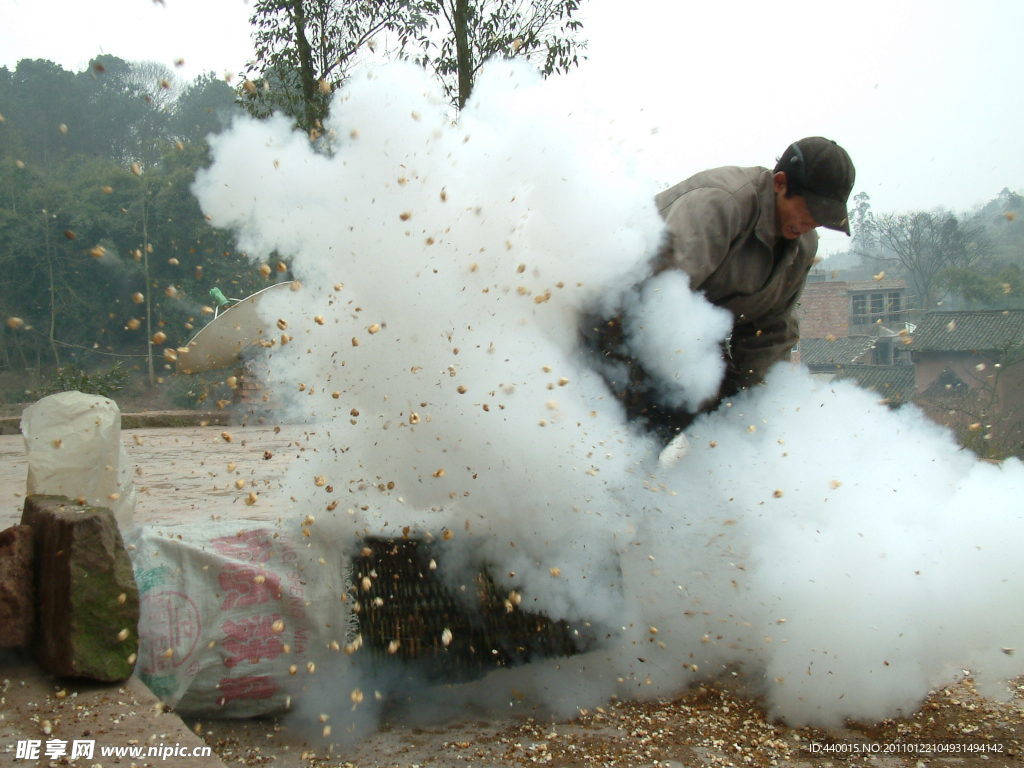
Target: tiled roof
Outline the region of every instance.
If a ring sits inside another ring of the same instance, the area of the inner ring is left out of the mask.
[[[915,389],[915,373],[913,365],[845,365],[838,370],[835,378],[854,380],[860,387],[874,391],[893,402],[906,402],[913,396]]]
[[[801,338],[799,343],[800,361],[806,366],[837,365],[853,363],[862,356],[871,348],[875,341],[873,337],[844,337],[831,340],[824,338]]]
[[[942,351],[959,352],[982,351],[999,351],[1024,344],[1024,310],[988,310],[984,311],[935,311],[926,314],[912,335],[910,348],[919,351]]]

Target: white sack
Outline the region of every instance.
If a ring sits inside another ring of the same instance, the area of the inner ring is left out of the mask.
[[[290,699],[311,684],[318,668],[331,664],[333,673],[350,666],[341,651],[350,636],[351,596],[346,596],[346,559],[334,548],[314,548],[311,539],[274,530],[272,524],[249,521],[220,521],[194,525],[137,527],[127,538],[140,593],[139,656],[136,672],[151,690],[180,713],[215,715],[221,717],[251,717],[287,710]]]
[[[121,412],[115,402],[105,397],[70,391],[45,397],[25,409],[21,422],[21,430],[25,439],[28,461],[27,494],[63,495],[73,499],[84,498],[89,505],[111,508],[119,526],[125,532],[132,524],[136,500],[131,470],[120,437]]]

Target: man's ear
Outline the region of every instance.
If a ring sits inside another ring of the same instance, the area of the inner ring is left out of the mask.
[[[785,193],[787,186],[787,178],[785,172],[781,171],[778,171],[773,174],[774,189],[779,192]]]

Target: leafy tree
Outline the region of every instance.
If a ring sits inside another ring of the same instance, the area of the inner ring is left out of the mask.
[[[519,57],[533,61],[544,76],[567,71],[576,66],[585,43],[577,38],[583,24],[575,16],[581,0],[316,0],[256,0],[252,16],[256,59],[246,74],[241,94],[250,113],[261,117],[280,110],[314,134],[321,129],[331,91],[345,81],[358,58],[371,49],[377,36],[394,46],[394,56],[407,57],[428,68],[439,78],[454,107],[463,108],[481,65],[494,56]]]
[[[368,45],[375,35],[388,31],[407,36],[422,23],[415,10],[416,3],[393,0],[256,0],[250,21],[254,29],[253,36],[255,60],[247,71],[241,95],[250,113],[262,117],[278,110],[293,117],[300,126],[309,131],[320,130],[332,89],[344,81],[358,53]]]
[[[47,60],[26,60],[19,61],[15,70],[5,78],[4,108],[6,141],[5,148],[18,161],[30,166],[46,166],[59,161],[72,151],[82,151],[82,137],[69,130],[68,114],[83,110],[87,102],[86,96],[77,85],[75,76]]]
[[[853,197],[853,203],[849,208],[851,229],[854,240],[870,239],[873,231],[874,215],[871,209],[870,196],[865,192],[860,192]]]
[[[953,267],[941,273],[939,280],[941,289],[950,293],[956,301],[968,308],[1004,309],[1024,307],[1024,197],[1004,188],[998,196],[965,219],[971,228],[981,229],[988,245],[981,257],[968,267]]]
[[[159,144],[166,118],[175,100],[174,74],[164,65],[153,62],[130,63],[116,57],[104,55],[92,60],[89,69],[78,76],[92,83],[96,108],[87,113],[87,119],[98,133],[118,137],[118,142],[109,153],[126,165],[132,162],[152,163],[159,155]]]
[[[932,308],[939,298],[943,283],[943,275],[947,270],[969,268],[990,251],[990,244],[982,227],[963,223],[953,214],[946,212],[917,212],[908,214],[887,214],[873,218],[865,233],[865,239],[872,248],[871,257],[880,263],[891,265],[905,274],[913,284],[922,308]]]
[[[174,103],[168,127],[168,131],[173,138],[183,142],[204,140],[209,134],[218,132],[225,128],[234,115],[242,113],[242,109],[237,102],[234,89],[212,73],[207,73],[186,86]]]
[[[73,155],[89,155],[113,158],[126,165],[134,161],[151,161],[163,119],[158,108],[163,95],[162,81],[171,76],[165,68],[153,69],[159,65],[131,64],[113,56],[100,56],[93,60],[85,71],[73,74],[46,60],[21,60],[14,71],[0,81],[3,88],[5,120],[9,134],[5,148],[27,165],[53,167]]]
[[[971,223],[984,228],[991,241],[993,264],[1005,265],[1009,263],[1024,267],[1024,196],[1005,188],[997,196],[971,217]]]
[[[417,38],[421,53],[417,60],[430,68],[442,82],[451,102],[461,110],[469,97],[477,74],[484,63],[495,56],[524,58],[534,63],[544,76],[567,72],[578,64],[581,51],[586,44],[577,37],[583,23],[573,15],[579,10],[580,0],[428,0],[422,3],[422,12],[428,20],[428,33]]]
[[[955,295],[968,309],[1012,309],[1024,307],[1024,271],[1019,264],[993,264],[985,262],[968,267],[955,267],[947,269],[939,275],[938,284],[941,290]]]
[[[21,193],[12,208],[0,208],[0,261],[5,280],[0,283],[0,294],[7,305],[35,329],[37,358],[43,347],[42,338],[54,362],[60,364],[69,345],[89,348],[101,341],[94,331],[106,323],[102,311],[112,278],[109,260],[116,228],[103,226],[101,190],[110,177],[104,164],[89,157],[78,162],[71,162],[52,173],[32,167],[17,169]]]

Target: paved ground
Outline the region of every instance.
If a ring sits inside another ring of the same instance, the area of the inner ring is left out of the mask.
[[[141,682],[134,678],[123,685],[109,686],[55,679],[45,674],[27,658],[11,655],[0,658],[0,766],[75,765],[87,767],[136,766],[140,768],[223,768],[223,762],[173,713],[169,713]],[[18,754],[19,741],[24,751],[33,746],[39,753],[37,760]],[[103,755],[103,749],[121,749],[121,754]],[[82,755],[71,762],[72,753]],[[54,757],[46,760],[48,748]]]
[[[460,718],[437,718],[429,708],[386,711],[379,725],[346,742],[341,733],[324,740],[321,724],[312,719],[202,720],[183,723],[174,714],[164,714],[154,698],[135,680],[127,687],[75,688],[43,676],[23,659],[0,659],[0,766],[47,764],[15,759],[16,740],[95,736],[99,745],[198,744],[196,732],[226,765],[271,765],[277,768],[432,766],[436,768],[547,765],[564,768],[742,766],[785,766],[789,768],[817,765],[925,768],[929,766],[1019,766],[1024,754],[1024,680],[1019,680],[1014,699],[1001,703],[977,696],[969,682],[935,692],[914,717],[868,726],[851,725],[841,730],[794,729],[768,722],[757,703],[732,693],[727,684],[683,692],[675,699],[642,704],[612,702],[571,719],[552,719],[524,704],[513,717],[462,713]],[[129,460],[136,468],[137,522],[197,522],[215,516],[238,519],[274,519],[270,505],[245,505],[245,497],[255,483],[261,490],[275,487],[301,452],[306,433],[301,427],[204,427],[126,429],[123,436]],[[23,500],[26,465],[21,436],[0,434],[0,528],[19,521]],[[52,763],[56,765],[153,765],[198,768],[220,765],[216,758],[174,757],[166,760],[114,758]],[[828,742],[861,746],[858,754],[821,751]],[[973,745],[974,751],[942,751],[942,745]]]
[[[263,491],[274,487],[284,475],[290,462],[299,456],[307,431],[299,427],[254,426],[250,427],[189,427],[124,429],[122,436],[129,462],[135,469],[135,486],[137,494],[136,523],[198,522],[213,515],[243,519],[271,519],[274,513],[266,506],[244,504],[246,497],[253,487]],[[24,442],[20,435],[0,435],[0,528],[19,522],[24,499],[27,464]],[[237,488],[235,482],[240,479],[247,481],[243,489]],[[272,459],[264,459],[265,451],[271,451]]]

